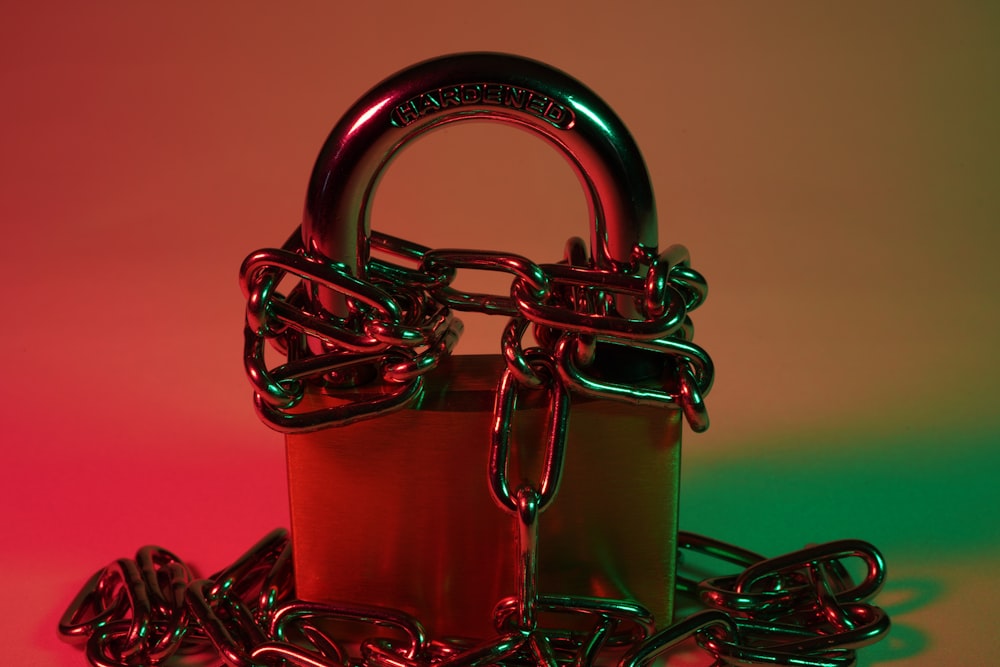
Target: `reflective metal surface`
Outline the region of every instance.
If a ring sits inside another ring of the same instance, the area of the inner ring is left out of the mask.
[[[768,560],[744,549],[690,533],[678,534],[681,551],[706,554],[747,569],[694,584],[694,572],[716,574],[717,568],[694,568],[679,578],[678,595],[690,594],[692,590],[720,590],[714,582],[752,581],[766,569],[773,573],[754,586],[755,603],[731,590],[729,600],[709,596],[702,599],[708,608],[672,622],[656,622],[643,606],[623,600],[572,595],[541,595],[534,601],[542,621],[531,631],[518,625],[518,599],[508,598],[496,607],[490,638],[433,637],[418,619],[400,610],[360,602],[307,602],[297,599],[293,590],[291,549],[284,530],[275,530],[225,569],[202,580],[176,556],[158,547],[143,547],[133,559],[120,559],[95,573],[67,608],[58,627],[65,640],[83,644],[90,663],[99,667],[123,667],[158,664],[172,656],[183,656],[183,664],[216,664],[220,658],[233,667],[285,664],[303,667],[483,667],[496,664],[641,667],[672,658],[684,641],[693,638],[718,666],[782,665],[802,667],[853,667],[857,649],[884,638],[890,626],[886,613],[858,596],[874,592],[884,577],[883,559],[871,545],[854,540],[818,545]],[[858,555],[871,566],[862,582],[854,582],[841,559]],[[852,602],[841,604],[838,593],[847,591]]]
[[[615,113],[594,92],[575,79],[551,67],[523,57],[492,53],[473,53],[433,59],[398,72],[369,91],[336,124],[319,155],[308,188],[302,234],[307,253],[346,265],[359,277],[366,274],[370,206],[378,180],[395,155],[410,142],[445,124],[474,119],[497,120],[538,134],[562,152],[576,171],[588,196],[592,217],[591,247],[598,268],[607,269],[632,262],[636,245],[655,253],[657,229],[654,201],[648,175],[638,147]]]
[[[513,516],[497,509],[486,472],[502,466],[489,460],[495,383],[504,366],[501,356],[450,357],[437,372],[428,375],[424,399],[418,408],[326,431],[286,436],[298,593],[303,599],[320,601],[359,600],[397,608],[419,617],[433,636],[451,635],[481,637],[492,635],[492,613],[499,600],[515,595],[526,574],[520,573]],[[542,438],[549,427],[548,401],[522,390],[504,453],[503,480],[495,483],[516,515],[515,495],[527,484],[540,484],[542,498],[554,498],[537,516],[537,592],[636,600],[658,619],[670,619],[675,564],[681,412],[595,400],[577,400],[569,423],[563,474],[543,472],[553,469]],[[558,477],[558,491],[543,482]]]

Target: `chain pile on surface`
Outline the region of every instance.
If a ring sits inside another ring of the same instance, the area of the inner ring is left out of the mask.
[[[883,636],[890,620],[869,601],[884,581],[884,561],[872,545],[852,539],[805,549],[774,559],[691,534],[678,534],[681,552],[717,558],[743,570],[700,581],[678,576],[677,592],[699,601],[706,609],[658,629],[650,612],[633,601],[537,593],[538,517],[557,495],[567,441],[571,392],[623,402],[679,408],[695,432],[709,427],[703,397],[712,389],[711,357],[693,342],[689,314],[708,296],[705,279],[690,267],[686,249],[676,245],[657,255],[637,247],[631,265],[610,268],[593,267],[580,238],[567,242],[564,261],[540,266],[519,255],[474,250],[435,250],[373,232],[370,247],[416,264],[416,269],[370,257],[365,264],[365,276],[354,276],[347,267],[309,256],[296,234],[280,249],[260,250],[250,255],[241,268],[241,285],[247,298],[244,362],[263,421],[283,432],[302,432],[366,420],[417,402],[423,391],[423,376],[451,352],[462,332],[454,311],[472,311],[509,317],[500,345],[506,363],[497,388],[489,438],[489,491],[498,508],[513,517],[517,549],[516,595],[499,601],[494,612],[493,639],[428,638],[422,625],[405,612],[353,602],[322,604],[295,599],[291,547],[283,529],[271,533],[232,565],[206,579],[200,579],[176,555],[158,547],[143,547],[134,559],[120,559],[93,575],[65,612],[58,629],[66,639],[85,642],[88,660],[100,667],[186,663],[208,657],[234,667],[644,667],[690,638],[714,657],[716,665],[796,664],[798,667],[847,667],[855,663],[855,649]],[[511,426],[521,391],[545,391],[549,399],[541,478],[512,489],[508,470]],[[363,382],[381,384],[381,392],[336,406],[303,411],[301,404],[309,384],[346,387]],[[451,285],[459,269],[501,271],[513,275],[509,295],[461,293]],[[640,360],[643,380],[616,380],[600,362],[609,353],[620,365]],[[268,342],[286,357],[286,363],[269,369],[264,354]],[[859,558],[867,570],[859,584],[842,562]],[[299,278],[287,295],[277,290],[286,277]],[[530,325],[537,345],[525,348],[522,341]],[[639,352],[621,363],[620,350]],[[336,314],[319,303],[336,303]]]
[[[620,667],[641,667],[669,656],[691,637],[714,658],[716,666],[769,664],[814,667],[848,667],[856,663],[855,649],[880,639],[889,628],[889,619],[881,609],[865,602],[877,593],[884,579],[884,563],[877,549],[859,540],[844,540],[811,547],[772,559],[707,538],[680,532],[681,570],[676,590],[683,598],[699,600],[706,608],[657,630],[648,611],[632,601],[542,594],[536,597],[538,617],[529,628],[519,626],[518,598],[502,599],[495,610],[496,636],[490,639],[428,638],[418,620],[398,610],[355,603],[324,604],[295,600],[290,543],[283,528],[268,534],[232,565],[206,579],[199,579],[175,554],[155,546],[142,547],[134,559],[120,559],[92,575],[61,618],[58,631],[69,641],[83,643],[90,663],[102,667],[146,665],[225,664],[234,667],[349,667],[478,667],[489,665],[556,667],[616,664]],[[743,567],[742,571],[696,582],[682,575],[686,552],[698,552]],[[591,618],[589,629],[576,631],[549,625],[551,619],[568,615]],[[865,576],[854,582],[843,562],[851,557],[865,563]]]

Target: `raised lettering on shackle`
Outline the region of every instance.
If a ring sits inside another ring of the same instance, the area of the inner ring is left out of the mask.
[[[571,129],[575,122],[575,114],[568,105],[527,88],[495,83],[466,83],[426,91],[395,107],[390,113],[390,123],[396,127],[404,127],[430,114],[443,110],[465,106],[496,106],[528,114],[544,120],[559,129]]]

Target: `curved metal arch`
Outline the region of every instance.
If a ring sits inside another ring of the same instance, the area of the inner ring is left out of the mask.
[[[528,130],[555,145],[571,164],[586,192],[591,218],[591,247],[597,267],[616,271],[633,264],[637,247],[644,253],[655,253],[657,245],[657,219],[649,176],[637,145],[619,117],[593,91],[563,72],[536,61],[517,56],[492,53],[467,53],[432,59],[398,72],[366,93],[333,128],[316,161],[308,187],[302,231],[304,246],[309,254],[343,264],[362,278],[368,258],[369,214],[376,187],[387,166],[406,145],[429,132],[450,123],[471,120],[492,120]],[[335,296],[321,294],[321,301]]]

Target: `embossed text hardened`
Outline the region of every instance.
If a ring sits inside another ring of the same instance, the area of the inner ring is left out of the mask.
[[[159,664],[173,655],[214,650],[229,665],[377,665],[385,667],[592,664],[647,665],[691,637],[721,665],[776,664],[840,667],[855,664],[854,649],[882,637],[890,623],[882,610],[868,603],[884,582],[884,562],[875,547],[857,540],[836,541],[772,559],[685,532],[676,539],[682,553],[721,560],[742,571],[697,582],[678,574],[676,592],[710,608],[678,620],[656,619],[635,600],[539,593],[537,586],[538,517],[558,495],[566,450],[571,394],[679,409],[696,432],[709,425],[702,397],[710,391],[713,369],[708,354],[692,343],[689,313],[705,299],[707,286],[678,245],[658,253],[652,194],[638,150],[614,113],[579,82],[534,61],[494,54],[470,54],[429,61],[396,75],[371,91],[335,129],[320,156],[310,184],[304,225],[282,249],[261,250],[247,257],[240,276],[248,301],[244,359],[261,418],[279,430],[295,433],[382,417],[421,401],[425,378],[448,358],[462,330],[454,311],[482,312],[510,317],[501,342],[503,360],[489,432],[485,434],[488,494],[515,524],[515,593],[496,602],[491,637],[430,637],[416,618],[399,610],[357,602],[316,603],[296,599],[291,547],[283,530],[273,532],[227,569],[200,580],[173,553],[147,546],[133,559],[121,559],[92,576],[59,622],[63,636],[84,641],[93,665]],[[367,230],[367,214],[378,175],[406,142],[435,127],[466,118],[489,118],[533,130],[560,148],[580,175],[592,209],[591,257],[581,239],[570,239],[561,263],[539,264],[513,254],[462,250],[436,250]],[[509,441],[521,392],[544,395],[545,431],[537,481],[515,470]],[[511,273],[510,295],[468,294],[451,286],[458,268]],[[332,405],[306,406],[311,386],[354,397]],[[263,358],[266,341],[288,357],[285,363],[270,369]],[[865,576],[856,584],[843,563],[850,558],[864,563]],[[404,259],[410,267],[371,256],[371,250]],[[277,290],[285,277],[299,278],[286,294]],[[525,348],[522,342],[530,324],[537,344]]]

